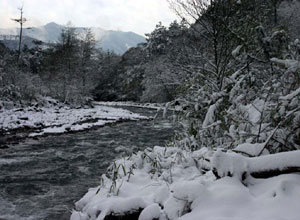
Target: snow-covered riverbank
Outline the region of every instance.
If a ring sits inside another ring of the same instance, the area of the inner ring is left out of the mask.
[[[79,109],[67,107],[26,107],[0,111],[0,131],[5,134],[10,134],[11,131],[21,131],[28,130],[30,131],[28,135],[30,137],[40,136],[48,134],[57,134],[75,131],[80,131],[92,128],[98,126],[102,126],[109,123],[131,120],[146,120],[150,118],[122,109],[105,106],[97,105],[93,108],[79,108]]]
[[[255,158],[248,158],[232,152],[226,153],[214,152],[205,148],[193,152],[174,147],[155,147],[115,161],[108,170],[107,175],[103,175],[101,185],[95,188],[90,189],[82,199],[76,203],[76,209],[71,216],[71,220],[135,219],[142,220],[229,220],[298,220],[300,213],[299,209],[300,197],[300,173],[286,174],[264,179],[257,179],[250,176],[251,166],[257,160],[265,161],[266,165],[279,166],[291,164],[295,166],[300,164],[295,159],[300,152],[298,151],[275,155]],[[215,175],[214,169],[227,173],[218,179]],[[240,171],[247,173],[242,179]],[[290,156],[294,156],[294,160],[289,160]]]
[[[123,102],[108,102],[94,101],[93,103],[96,105],[106,106],[110,106],[115,107],[115,106],[124,107],[131,107],[140,108],[157,109],[155,110],[163,109],[165,107],[165,103],[138,103],[129,101]]]

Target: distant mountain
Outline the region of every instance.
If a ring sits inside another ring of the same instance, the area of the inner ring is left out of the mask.
[[[92,30],[95,35],[97,42],[96,47],[104,50],[108,50],[113,51],[118,54],[122,54],[131,47],[135,47],[139,43],[145,42],[145,38],[142,36],[132,32],[115,31],[111,30],[105,30],[101,28],[97,28],[93,27]],[[29,39],[36,39],[42,41],[46,43],[50,43],[57,42],[59,39],[63,26],[52,22],[43,26],[26,28],[23,29],[23,36]],[[6,29],[0,28],[0,35],[19,35],[19,28],[14,28]],[[76,27],[76,32],[80,33],[85,29],[82,27]],[[10,42],[10,48],[14,48],[17,42]],[[4,44],[8,43],[5,40]]]

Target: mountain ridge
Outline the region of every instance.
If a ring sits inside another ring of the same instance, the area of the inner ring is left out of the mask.
[[[122,54],[126,52],[129,48],[134,47],[141,43],[145,42],[145,37],[142,36],[131,31],[127,32],[114,30],[106,30],[102,28],[98,27],[90,27],[92,31],[95,35],[96,42],[96,48],[101,48],[105,51],[112,51],[118,54]],[[46,43],[52,43],[58,41],[62,30],[65,26],[52,22],[51,22],[44,25],[35,27],[25,27],[23,30],[23,36],[33,38],[42,41]],[[0,28],[0,35],[18,35],[20,28]],[[74,27],[79,35],[86,27]]]

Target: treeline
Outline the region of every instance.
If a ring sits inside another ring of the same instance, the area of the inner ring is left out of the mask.
[[[85,29],[82,33],[78,34],[75,29],[69,23],[62,31],[59,42],[51,44],[46,44],[39,41],[34,41],[34,47],[30,48],[25,45],[19,58],[17,52],[8,50],[3,44],[0,44],[0,101],[29,103],[40,100],[46,96],[56,99],[64,103],[75,105],[79,105],[87,103],[94,98],[92,96],[92,91],[103,77],[102,75],[103,69],[108,68],[107,64],[111,65],[111,62],[116,62],[120,57],[112,52],[105,52],[95,48],[95,39],[91,29]]]
[[[106,74],[110,76],[109,82],[113,82],[110,90],[106,88],[106,83],[102,81],[95,90],[95,98],[99,100],[129,100],[143,102],[165,102],[174,100],[180,91],[179,89],[187,78],[186,72],[178,68],[178,64],[186,63],[193,58],[192,52],[197,45],[190,32],[192,31],[184,21],[179,23],[175,20],[168,28],[159,23],[153,32],[146,34],[147,38],[145,43],[130,49],[122,56],[120,61]]]

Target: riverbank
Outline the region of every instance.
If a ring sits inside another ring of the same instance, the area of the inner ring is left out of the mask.
[[[110,124],[133,120],[133,121],[140,120],[150,120],[151,118],[130,112],[130,111],[123,109],[100,105],[96,105],[92,108],[73,108],[66,106],[58,106],[40,107],[34,106],[21,108],[3,109],[0,112],[0,131],[1,135],[0,140],[0,146],[5,147],[6,144],[12,143],[16,143],[21,140],[29,137],[32,138],[36,138],[41,136],[54,135],[72,132],[78,132]]]
[[[122,102],[108,102],[94,101],[93,104],[95,105],[106,106],[117,107],[115,106],[122,107],[127,107],[142,108],[158,110],[165,108],[166,103],[140,103],[128,101]]]
[[[199,219],[210,220],[283,220],[299,220],[300,177],[299,172],[292,172],[287,175],[283,168],[292,167],[299,167],[299,159],[300,151],[289,152],[250,158],[229,151],[225,153],[220,150],[215,151],[204,148],[194,151],[177,147],[160,147],[156,147],[137,152],[128,157],[115,160],[108,169],[107,173],[102,175],[99,187],[91,188],[81,200],[76,203],[76,207],[71,216],[71,220],[186,220],[195,220]],[[279,170],[286,174],[279,175],[274,173],[268,178],[254,178],[253,172],[260,172],[264,175],[266,170],[275,170]]]

